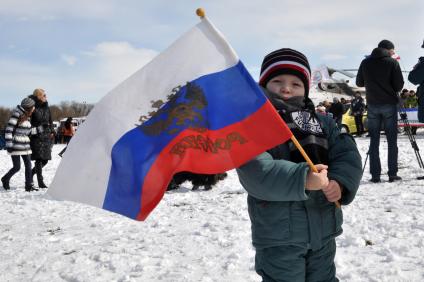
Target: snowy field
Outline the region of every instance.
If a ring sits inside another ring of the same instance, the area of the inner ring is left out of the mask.
[[[11,191],[0,190],[0,281],[235,281],[261,281],[254,271],[254,250],[251,245],[250,230],[246,201],[246,193],[240,185],[234,171],[230,172],[228,178],[210,191],[191,191],[191,186],[187,184],[178,190],[166,193],[162,201],[145,222],[138,222],[95,208],[76,203],[51,200],[43,191],[28,193],[24,191],[24,175],[22,170],[11,180]],[[402,134],[399,138],[399,175],[403,178],[402,182],[389,183],[387,175],[382,176],[383,183],[373,184],[369,182],[368,164],[355,201],[349,206],[344,207],[344,234],[337,238],[338,251],[336,259],[337,275],[341,281],[424,281],[424,181],[414,178],[424,175],[424,171],[419,168],[408,138]],[[52,180],[60,160],[57,154],[64,146],[56,145],[53,150],[53,159],[45,168],[45,178],[48,185]],[[11,159],[3,149],[0,153],[0,175],[4,174],[11,166]],[[368,148],[369,138],[356,139],[364,161]],[[382,135],[381,151],[383,170],[387,170],[385,139]],[[424,148],[424,136],[422,128],[416,137],[420,148]]]

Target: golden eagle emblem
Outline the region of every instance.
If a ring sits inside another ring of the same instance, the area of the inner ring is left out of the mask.
[[[167,102],[163,102],[162,100],[152,101],[152,108],[157,109],[157,110],[150,112],[146,115],[141,116],[139,120],[142,124],[138,127],[147,135],[151,135],[156,136],[162,133],[175,134],[187,128],[202,132],[206,131],[207,126],[207,122],[202,115],[201,111],[205,109],[208,103],[204,94],[201,88],[193,83],[188,82],[184,87],[178,86],[173,89],[171,94],[167,96]]]

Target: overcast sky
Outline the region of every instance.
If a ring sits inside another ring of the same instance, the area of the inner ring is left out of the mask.
[[[46,89],[51,105],[66,100],[94,103],[114,87],[153,58],[199,21],[195,13],[196,7],[203,7],[208,17],[225,36],[254,77],[258,78],[260,65],[265,54],[278,48],[287,47],[297,49],[307,55],[313,68],[323,63],[336,68],[357,68],[365,55],[370,53],[381,39],[390,39],[395,45],[396,51],[401,57],[401,68],[409,71],[424,53],[420,47],[424,37],[424,0],[371,1],[367,0],[313,1],[292,0],[258,1],[230,0],[196,1],[92,0],[0,0],[0,106],[12,107],[35,88],[40,87]]]

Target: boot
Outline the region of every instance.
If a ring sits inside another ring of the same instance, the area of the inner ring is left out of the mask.
[[[48,188],[44,182],[43,181],[43,180],[39,181],[38,182],[38,187],[41,188]]]
[[[199,185],[193,185],[192,190],[193,191],[195,191],[199,189]]]
[[[8,180],[3,177],[2,176],[1,180],[3,187],[5,190],[9,190],[10,188],[9,184],[9,180]]]
[[[396,176],[389,176],[389,182],[399,181],[403,179],[399,176],[395,175]]]
[[[40,188],[48,188],[44,182],[43,183],[43,178],[42,174],[37,172],[37,176],[38,186]]]
[[[25,187],[25,191],[29,192],[34,191],[38,191],[38,189],[36,189],[32,183],[30,184],[26,184]]]

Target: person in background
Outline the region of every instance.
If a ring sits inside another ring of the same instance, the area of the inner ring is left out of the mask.
[[[405,107],[408,108],[416,108],[418,105],[417,97],[415,91],[413,90],[409,90],[408,94],[408,98],[406,100]]]
[[[68,117],[64,124],[64,126],[62,129],[62,134],[63,138],[62,143],[69,144],[69,142],[75,133],[75,129],[72,122],[73,121],[72,117]]]
[[[379,154],[380,134],[383,122],[388,146],[388,170],[389,182],[398,181],[402,179],[398,175],[398,157],[397,136],[398,132],[397,123],[398,100],[398,92],[403,88],[404,82],[400,66],[397,60],[391,57],[394,53],[394,44],[388,40],[382,40],[369,56],[362,61],[359,67],[356,79],[356,85],[360,87],[365,87],[368,115],[368,127],[370,138],[370,145],[369,149],[371,182],[376,183],[381,182],[381,166]]]
[[[342,124],[342,119],[344,112],[344,107],[343,105],[338,98],[334,97],[333,99],[333,103],[331,105],[329,109],[329,112],[333,114],[333,117],[337,124],[340,129]]]
[[[342,210],[333,203],[340,200],[343,205],[349,204],[354,199],[362,174],[361,159],[353,138],[347,134],[341,134],[333,119],[315,113],[312,101],[308,98],[310,81],[310,68],[307,58],[301,53],[293,49],[283,48],[267,55],[263,60],[259,82],[265,94],[301,144],[312,161],[316,164],[317,172],[313,172],[291,141],[279,145],[259,155],[237,169],[239,180],[248,193],[248,210],[251,223],[252,241],[256,251],[255,260],[255,269],[264,281],[337,281],[334,261],[336,250],[335,238],[342,233]]]
[[[417,108],[418,104],[417,97],[414,90],[409,90],[407,100],[406,98],[405,105],[404,105],[406,109]],[[411,126],[411,132],[413,135],[417,135],[416,134],[418,127],[416,126]]]
[[[342,102],[343,108],[343,114],[347,112],[350,106],[350,105],[346,99],[342,97],[340,100],[341,104]]]
[[[66,146],[58,155],[61,157],[66,150],[69,143],[71,139],[75,133],[75,129],[72,123],[72,117],[68,117],[64,124],[64,125],[62,128],[62,134],[63,138],[62,143],[64,143],[65,141]]]
[[[408,93],[409,93],[407,89],[403,89],[400,94],[399,97],[399,107],[401,108],[405,108],[405,105],[408,97]]]
[[[35,102],[29,98],[24,98],[21,102],[13,111],[7,125],[5,135],[7,150],[12,159],[13,167],[0,179],[5,190],[10,190],[10,178],[19,171],[21,165],[20,158],[22,158],[25,168],[25,190],[29,192],[32,191],[37,191],[38,189],[34,188],[31,171],[31,155],[30,140],[29,136],[31,132],[31,124],[29,120],[34,110]]]
[[[424,57],[420,57],[418,60],[418,63],[414,66],[412,71],[410,72],[408,76],[408,80],[415,85],[419,85],[418,86],[416,93],[418,106],[418,118],[419,122],[424,122]],[[424,48],[424,40],[423,42],[423,43],[420,48]]]
[[[316,108],[316,112],[323,115],[327,115],[326,108],[322,105],[318,105]]]
[[[331,106],[331,103],[329,101],[325,100],[326,101],[323,101],[322,105],[324,106],[328,116],[332,118],[334,118],[332,113],[329,110]]]
[[[359,91],[355,93],[355,97],[351,102],[351,115],[354,116],[356,128],[357,128],[357,136],[361,136],[364,132],[363,120],[363,116],[365,109],[365,104],[362,97],[361,98],[361,94]]]
[[[42,89],[38,88],[33,91],[33,95],[28,96],[35,101],[35,110],[32,116],[31,121],[32,128],[31,143],[30,141],[32,153],[31,159],[35,161],[35,165],[32,171],[32,175],[36,174],[39,188],[47,188],[47,186],[44,182],[42,171],[43,167],[51,160],[51,154],[54,137],[54,132],[50,109],[47,100],[46,92]]]

